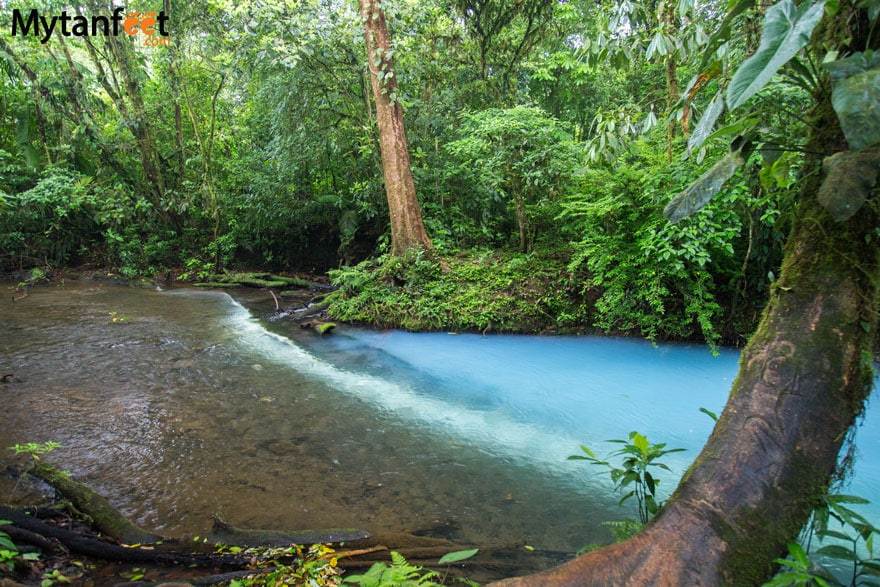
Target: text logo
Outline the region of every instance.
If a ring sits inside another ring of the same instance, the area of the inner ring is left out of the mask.
[[[13,9],[12,36],[32,34],[40,38],[41,43],[46,44],[54,32],[59,32],[63,37],[107,36],[111,35],[116,36],[123,33],[132,36],[143,34],[146,38],[144,45],[149,46],[170,45],[169,33],[167,29],[168,17],[164,12],[150,12],[126,11],[121,7],[116,7],[111,16],[97,15],[89,17],[80,14],[70,15],[64,10],[59,15],[49,16],[40,14],[37,9],[31,9],[26,18],[20,9]]]

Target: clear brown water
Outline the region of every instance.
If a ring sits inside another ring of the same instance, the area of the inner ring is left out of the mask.
[[[517,458],[498,454],[364,398],[370,394],[395,393],[380,377],[346,372],[309,354],[295,325],[271,324],[287,337],[266,330],[226,293],[183,289],[161,291],[70,281],[61,286],[37,287],[24,299],[13,303],[10,283],[0,283],[0,376],[12,374],[0,388],[0,444],[4,466],[23,461],[6,448],[18,443],[54,440],[63,444],[45,459],[91,485],[140,525],[169,537],[205,534],[214,512],[221,512],[237,526],[280,529],[356,527],[371,531],[425,531],[467,544],[488,545],[523,543],[545,550],[572,552],[585,544],[609,540],[599,521],[621,517],[611,496],[601,497]],[[0,474],[0,501],[30,499],[23,484]],[[262,293],[244,302],[258,314],[272,302]]]

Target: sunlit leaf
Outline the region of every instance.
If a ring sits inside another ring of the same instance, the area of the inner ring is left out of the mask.
[[[762,36],[758,51],[745,61],[734,75],[728,88],[727,100],[729,109],[734,110],[766,86],[776,72],[799,52],[808,42],[813,31],[823,16],[825,0],[812,4],[805,2],[799,7],[791,0],[782,0],[768,9],[764,19]]]
[[[808,566],[809,562],[808,556],[800,544],[794,543],[788,543],[788,549],[790,554],[795,561],[803,565]]]
[[[861,207],[877,182],[880,171],[880,147],[859,151],[845,151],[826,158],[823,162],[823,168],[826,174],[817,196],[819,202],[836,221],[844,221],[853,216]]]
[[[854,150],[864,149],[880,142],[880,52],[867,51],[863,53],[857,53],[845,59],[823,64],[831,73],[833,86],[832,103],[850,147]]]

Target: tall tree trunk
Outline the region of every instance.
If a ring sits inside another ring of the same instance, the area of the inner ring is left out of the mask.
[[[781,277],[774,286],[761,323],[743,353],[731,395],[711,437],[663,510],[647,528],[631,540],[581,556],[561,566],[536,575],[502,582],[507,586],[533,585],[759,585],[771,575],[773,558],[786,554],[786,543],[797,535],[831,479],[841,447],[872,388],[871,333],[876,325],[880,253],[874,231],[878,221],[876,197],[848,222],[836,223],[816,201],[820,173],[804,179],[792,232],[786,246]],[[808,152],[831,152],[843,146],[836,117],[827,100],[818,104]]]
[[[397,81],[393,74],[393,63],[390,38],[383,12],[376,0],[359,0],[360,11],[364,25],[365,40],[378,126],[384,178],[389,208],[392,239],[392,255],[402,255],[407,249],[420,247],[431,250],[432,246],[424,227],[414,185],[403,119],[402,107],[396,97]]]
[[[667,54],[664,62],[666,89],[667,110],[670,116],[670,120],[667,124],[667,160],[670,164],[673,159],[673,143],[676,133],[677,122],[674,116],[674,109],[680,98],[680,90],[677,77],[677,54],[674,50]],[[672,0],[666,0],[661,11],[661,29],[668,33],[674,29],[676,17],[676,3]],[[681,123],[683,130],[687,132],[686,121],[688,117],[684,116]]]
[[[137,141],[143,172],[156,201],[160,201],[164,198],[166,189],[154,129],[148,117],[141,89],[141,84],[135,71],[134,56],[130,41],[111,36],[105,37],[108,47],[115,60],[122,77],[126,95],[130,105],[127,118],[127,122],[131,132]]]
[[[181,100],[181,95],[180,57],[177,44],[172,43],[168,48],[167,67],[172,94],[171,99],[174,109],[175,148],[177,168],[173,186],[175,192],[179,189],[185,177],[186,170],[185,161],[185,146],[183,134],[183,122]],[[165,14],[171,14],[170,0],[163,0],[163,7]]]

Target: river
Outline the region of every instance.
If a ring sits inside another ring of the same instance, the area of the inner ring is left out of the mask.
[[[163,291],[70,280],[62,286],[40,286],[15,303],[8,283],[0,285],[0,376],[9,375],[0,387],[0,444],[5,464],[24,461],[6,448],[18,443],[56,441],[63,445],[44,458],[94,487],[140,525],[167,536],[204,535],[216,511],[236,526],[285,529],[358,527],[371,531],[416,531],[474,545],[525,544],[544,551],[572,552],[586,545],[611,540],[601,522],[633,514],[618,507],[605,471],[567,458],[583,443],[604,455],[615,447],[604,442],[638,429],[652,441],[688,449],[665,459],[674,473],[659,472],[661,491],[669,492],[709,435],[713,422],[700,408],[719,413],[737,371],[738,351],[725,348],[715,357],[702,345],[656,345],[639,340],[591,337],[491,336],[446,333],[418,334],[339,327],[333,335],[321,337],[273,314],[274,304],[265,292],[226,293],[185,288]],[[877,410],[870,410],[858,436],[862,457],[850,491],[880,502],[880,431]],[[0,495],[27,500],[30,489],[8,476],[0,476]]]

